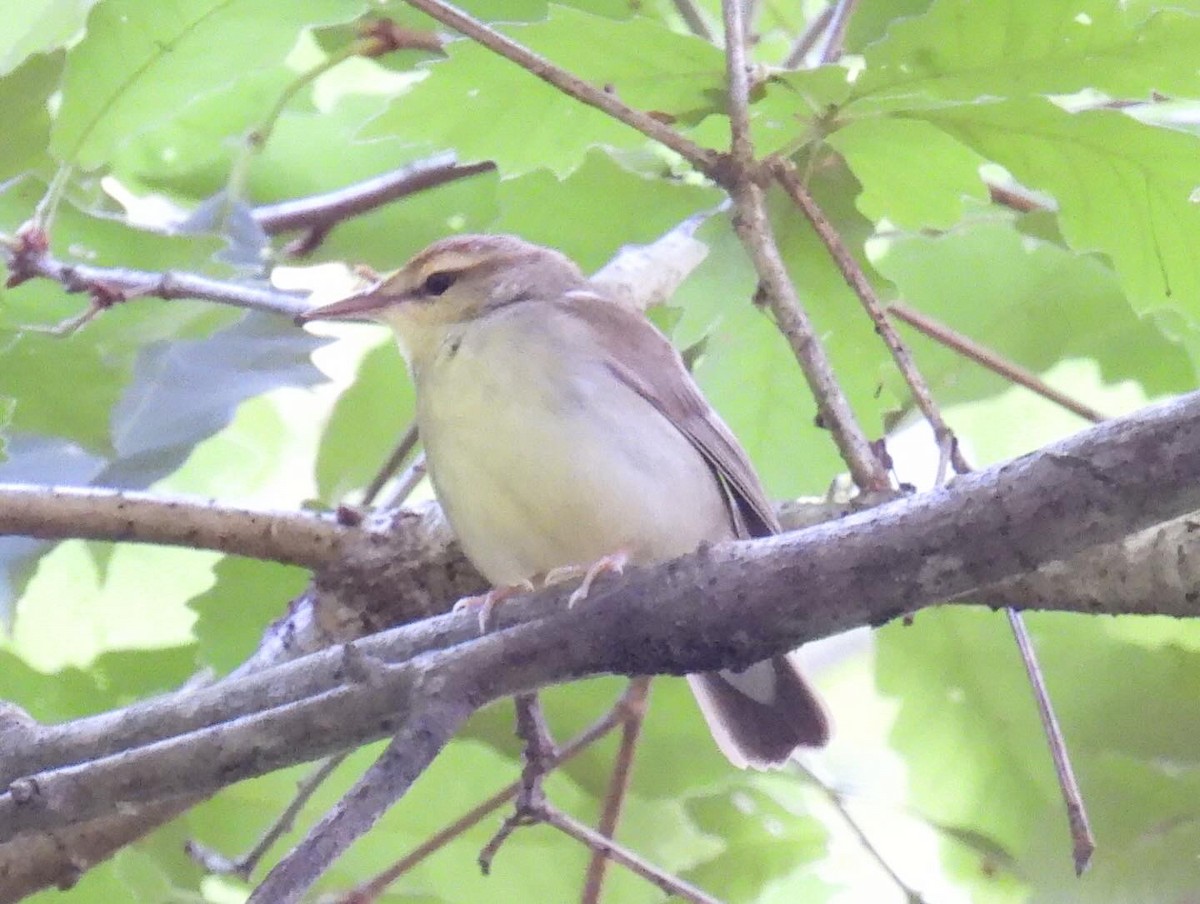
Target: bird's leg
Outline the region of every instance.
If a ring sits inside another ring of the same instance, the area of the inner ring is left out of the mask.
[[[601,558],[587,568],[584,574],[582,583],[571,595],[568,599],[568,608],[572,607],[579,602],[586,599],[596,578],[605,573],[618,574],[623,573],[625,566],[630,562],[631,554],[626,550],[619,550]]]
[[[462,611],[478,608],[480,630],[485,633],[490,630],[493,625],[495,612],[499,605],[507,599],[520,594],[530,592],[534,589],[533,585],[530,581],[526,580],[516,584],[492,588],[484,594],[474,595],[462,598],[454,604],[452,611],[456,613]]]

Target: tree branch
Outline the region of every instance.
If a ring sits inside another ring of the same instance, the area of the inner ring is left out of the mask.
[[[454,699],[472,707],[552,683],[604,672],[626,674],[685,673],[745,665],[805,642],[947,600],[1200,507],[1200,392],[1099,426],[1023,458],[958,478],[954,484],[794,534],[709,548],[655,568],[631,569],[625,577],[595,587],[588,605],[565,608],[566,588],[552,588],[508,603],[498,612],[498,631],[480,638],[470,613],[445,616],[376,635],[357,644],[358,659],[337,648],[212,688],[150,700],[121,712],[52,728],[24,726],[0,737],[1,763],[19,765],[20,775],[0,798],[0,823],[4,837],[64,825],[130,803],[213,790],[229,781],[396,733],[429,687],[457,688]],[[75,725],[109,719],[108,756],[90,764],[82,747],[67,766],[47,731],[63,739]],[[199,730],[193,740],[169,734],[188,709],[203,709],[219,741]],[[1194,615],[1194,604],[1161,608],[1168,615]],[[1097,610],[1050,600],[1044,608]],[[123,738],[126,725],[139,725],[134,744]],[[182,759],[179,744],[198,744]],[[1159,601],[1140,600],[1142,613]]]
[[[206,501],[144,493],[88,488],[44,487],[0,483],[0,535],[19,535],[48,540],[75,539],[148,543],[211,550],[311,568],[322,566],[336,557],[349,529],[327,517],[301,512],[240,509]]]
[[[620,101],[616,96],[592,85],[502,34],[481,21],[440,0],[406,0],[408,4],[493,51],[580,102],[600,110],[678,153],[702,173],[716,179],[722,155],[712,150],[699,146],[657,119]]]
[[[766,208],[763,190],[755,180],[758,173],[749,131],[749,90],[741,0],[722,0],[727,52],[728,105],[732,134],[730,173],[724,182],[735,207],[733,226],[752,260],[764,294],[778,326],[791,347],[817,403],[821,423],[828,428],[857,485],[865,491],[876,492],[890,487],[888,475],[856,420],[823,347],[787,273]]]
[[[441,154],[330,192],[256,207],[253,211],[253,217],[268,235],[303,229],[325,230],[338,223],[404,197],[454,181],[496,169],[495,164],[489,161],[467,164],[458,164],[453,154]]]
[[[304,296],[253,286],[211,279],[193,274],[173,271],[156,272],[62,262],[45,250],[16,249],[0,242],[0,255],[10,272],[8,284],[11,288],[31,278],[40,277],[58,281],[69,293],[88,293],[102,308],[136,297],[154,297],[168,300],[183,299],[199,299],[246,309],[263,311],[293,318],[309,307]]]

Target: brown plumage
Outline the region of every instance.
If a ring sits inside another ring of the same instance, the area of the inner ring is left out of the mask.
[[[654,563],[692,551],[702,542],[766,536],[780,527],[755,471],[735,437],[705,399],[668,340],[642,316],[593,293],[577,267],[560,253],[505,236],[458,236],[433,244],[372,290],[314,312],[311,317],[371,316],[393,325],[418,389],[418,422],[437,494],[469,557],[496,586],[515,585],[566,566],[586,567],[616,552],[637,563]],[[737,766],[767,767],[782,764],[797,746],[822,746],[829,738],[826,710],[787,656],[778,656],[740,672],[724,671],[688,677],[718,745]]]

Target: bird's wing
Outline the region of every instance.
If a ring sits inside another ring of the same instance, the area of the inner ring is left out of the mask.
[[[756,473],[740,443],[699,390],[673,345],[643,316],[606,299],[585,292],[573,292],[560,303],[584,318],[604,353],[603,363],[621,380],[653,406],[690,440],[708,463],[727,494],[739,537],[764,536],[780,532],[779,522]]]

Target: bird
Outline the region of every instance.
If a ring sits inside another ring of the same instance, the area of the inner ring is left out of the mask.
[[[513,236],[460,234],[435,241],[393,274],[346,298],[310,310],[297,319],[368,319],[392,327],[416,389],[416,421],[436,495],[469,560],[496,589],[488,601],[565,572],[586,575],[575,601],[599,574],[626,566],[659,563],[694,551],[703,544],[773,535],[782,528],[746,452],[698,387],[671,342],[641,313],[595,290],[576,264],[563,253]],[[799,747],[824,747],[831,735],[827,709],[789,655],[778,655],[745,668],[688,675],[688,681],[718,747],[735,767],[764,769],[782,766]]]

